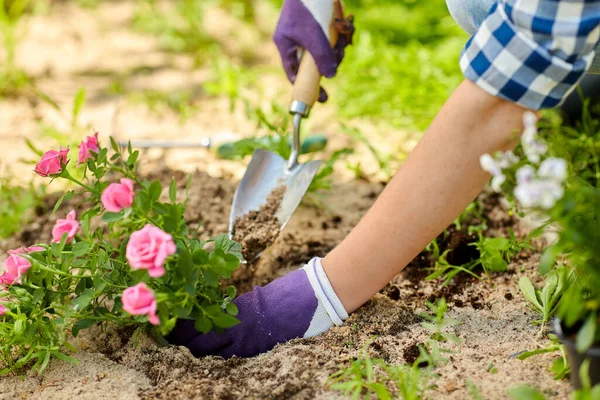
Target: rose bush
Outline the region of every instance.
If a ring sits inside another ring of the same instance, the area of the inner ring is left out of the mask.
[[[236,293],[233,287],[222,288],[221,279],[229,278],[241,261],[240,246],[223,235],[202,241],[189,232],[183,217],[188,200],[178,201],[176,184],[173,180],[163,197],[161,182],[142,180],[137,174],[138,152],[129,148],[123,152],[111,138],[111,150],[101,146],[97,134],[81,142],[78,159],[83,178],[79,180],[70,175],[66,168],[69,149],[46,152],[34,170],[41,176],[72,181],[79,188],[66,191],[57,202],[53,212],[57,212],[63,203],[77,197],[77,209],[69,211],[65,218],[58,219],[52,231],[52,242],[8,251],[0,279],[0,375],[28,365],[43,371],[52,357],[72,361],[67,354],[72,348],[68,339],[95,325],[139,326],[160,340],[172,330],[179,319],[194,320],[196,328],[203,332],[231,327],[237,323],[237,308],[232,302]]]

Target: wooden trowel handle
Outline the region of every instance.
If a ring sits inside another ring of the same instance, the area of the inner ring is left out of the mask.
[[[311,108],[318,98],[321,75],[318,69],[314,59],[308,51],[304,51],[299,67],[298,73],[293,87],[292,96],[292,101],[299,101],[304,103]],[[337,43],[338,33],[332,24],[329,31],[330,37],[330,43],[333,47]]]

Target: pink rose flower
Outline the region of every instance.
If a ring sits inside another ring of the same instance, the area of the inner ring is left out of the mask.
[[[84,140],[80,143],[79,147],[78,160],[78,165],[87,162],[88,159],[93,156],[90,151],[97,153],[99,152],[98,133],[96,132],[93,136],[89,136]]]
[[[39,175],[43,177],[47,177],[47,176],[61,173],[64,165],[68,163],[67,155],[70,149],[69,148],[63,149],[61,146],[60,151],[50,150],[44,153],[40,161],[36,164],[35,168],[35,172]]]
[[[134,182],[131,180],[126,178],[122,178],[119,183],[111,183],[103,192],[101,196],[101,201],[106,210],[112,212],[118,212],[125,208],[129,208],[133,203],[134,197],[133,188]]]
[[[138,283],[137,285],[125,289],[122,296],[122,300],[123,310],[132,315],[148,315],[148,321],[154,325],[159,325],[160,322],[158,316],[156,315],[157,305],[153,292],[145,283]]]
[[[176,252],[176,247],[171,236],[160,229],[148,223],[144,228],[133,233],[130,237],[126,250],[126,257],[132,269],[147,269],[150,276],[155,278],[164,275],[165,271],[163,266],[166,258]]]
[[[76,214],[74,210],[68,213],[66,219],[58,219],[52,231],[53,241],[59,243],[64,233],[67,233],[67,238],[66,243],[70,243],[70,242],[78,231],[79,229],[79,223],[76,219]]]
[[[3,316],[6,312],[8,309],[4,306],[1,304],[0,305],[0,316]]]
[[[8,251],[9,256],[4,262],[4,273],[0,277],[0,283],[5,284],[13,284],[14,282],[21,283],[21,278],[31,267],[31,263],[25,258],[18,255],[38,251],[44,251],[44,248],[37,246],[32,246],[28,248],[24,248],[24,247]]]

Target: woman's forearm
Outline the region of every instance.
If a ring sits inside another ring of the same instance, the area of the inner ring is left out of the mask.
[[[372,207],[346,239],[323,259],[323,267],[339,298],[348,312],[352,312],[376,293],[406,266],[423,248],[455,219],[478,194],[490,177],[479,166],[479,155],[515,147],[522,125],[523,108],[512,103],[487,94],[470,81],[464,81],[455,91],[438,114],[419,143]]]

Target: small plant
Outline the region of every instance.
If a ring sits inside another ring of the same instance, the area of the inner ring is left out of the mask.
[[[425,389],[429,386],[429,381],[432,376],[430,369],[422,370],[417,366],[422,360],[418,358],[412,366],[404,365],[389,365],[381,359],[373,359],[368,356],[361,355],[358,359],[352,361],[348,368],[342,368],[330,376],[326,385],[333,390],[340,391],[354,399],[368,399],[374,396],[381,400],[399,398],[405,400],[418,400],[423,398]]]
[[[536,231],[521,240],[517,240],[511,229],[511,234],[509,238],[498,237],[494,238],[486,237],[480,232],[479,237],[477,242],[470,244],[478,249],[480,257],[463,265],[453,265],[447,262],[446,256],[453,249],[447,249],[440,256],[438,247],[436,242],[429,245],[429,249],[433,252],[434,256],[439,255],[434,272],[427,276],[427,280],[435,279],[442,277],[446,286],[454,277],[461,272],[467,273],[478,279],[482,278],[473,271],[478,267],[482,268],[485,275],[489,277],[492,272],[505,272],[512,258],[524,249],[532,247],[529,244],[531,237],[537,235]]]
[[[560,358],[555,359],[552,365],[551,370],[554,375],[552,379],[558,380],[562,379],[569,373],[570,369],[567,362],[565,346],[560,343],[560,341],[556,335],[550,334],[551,345],[534,350],[522,352],[517,358],[520,360],[524,360],[536,355],[549,353],[560,352]]]
[[[457,320],[450,318],[445,315],[447,311],[447,303],[444,297],[434,303],[426,302],[426,304],[432,314],[428,313],[420,313],[419,316],[428,322],[421,322],[421,326],[428,330],[431,334],[432,339],[439,342],[444,342],[451,341],[457,343],[461,340],[454,335],[445,332],[445,328],[458,325],[459,323]]]
[[[540,334],[544,331],[546,325],[557,309],[562,296],[572,283],[574,279],[574,275],[572,270],[564,266],[558,266],[547,274],[545,280],[543,288],[540,290],[534,288],[529,278],[524,276],[519,279],[519,286],[523,295],[529,303],[530,307],[540,314],[541,319],[535,322],[541,323]]]
[[[142,179],[137,175],[138,152],[128,148],[125,154],[111,138],[111,149],[101,146],[95,134],[80,143],[77,164],[83,178],[77,179],[67,170],[70,148],[46,151],[34,168],[37,174],[53,180],[59,179],[71,181],[78,189],[66,191],[56,204],[53,212],[59,211],[62,204],[76,198],[77,206],[57,222],[52,231],[52,242],[9,251],[0,280],[0,376],[30,365],[41,373],[53,357],[73,361],[66,353],[73,349],[68,338],[94,325],[139,326],[160,340],[174,328],[178,320],[194,320],[197,331],[207,332],[213,329],[224,329],[237,324],[237,308],[232,302],[236,292],[234,287],[221,288],[221,278],[229,278],[241,261],[240,246],[223,235],[202,241],[189,232],[183,217],[188,200],[178,199],[177,185],[173,179],[164,197],[162,185],[158,180],[150,182]],[[204,249],[207,242],[213,243],[212,250]]]

